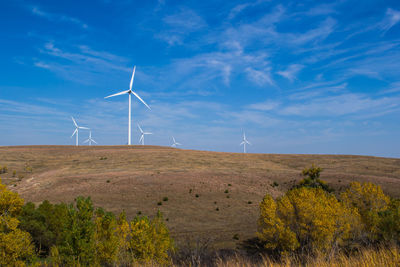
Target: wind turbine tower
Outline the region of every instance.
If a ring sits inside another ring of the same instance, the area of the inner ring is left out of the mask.
[[[129,104],[128,123],[128,145],[131,145],[131,102],[131,96],[132,94],[142,102],[147,108],[151,110],[151,109],[137,93],[132,90],[132,88],[135,72],[136,66],[134,66],[132,76],[131,78],[129,90],[123,91],[106,97],[104,98],[108,98],[120,95],[127,94],[128,94],[129,98]]]
[[[76,136],[76,146],[79,146],[78,140],[79,136],[78,138],[79,133],[79,129],[85,129],[89,130],[89,128],[85,127],[78,126],[78,125],[74,118],[72,117],[71,117],[73,122],[76,129],[75,130],[71,136],[71,139],[75,134]]]
[[[239,144],[242,145],[243,145],[243,150],[244,148],[243,153],[246,153],[246,144],[252,145],[251,144],[246,138],[245,133],[243,133],[243,141]]]
[[[172,147],[176,147],[180,145],[183,145],[177,142],[176,141],[174,137],[172,135],[173,143],[171,146]]]
[[[85,143],[89,142],[89,146],[93,145],[92,144],[92,142],[96,144],[98,143],[92,138],[91,130],[89,133],[89,138],[83,142]]]
[[[139,140],[139,144],[141,142],[143,146],[144,144],[144,139],[145,135],[149,135],[153,133],[149,132],[144,132],[138,123],[138,127],[141,133],[141,136]]]

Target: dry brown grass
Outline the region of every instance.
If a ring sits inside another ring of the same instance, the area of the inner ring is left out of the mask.
[[[125,210],[131,219],[139,210],[143,214],[154,215],[159,208],[168,219],[167,223],[178,243],[190,236],[213,237],[216,247],[235,247],[237,243],[254,236],[258,214],[258,205],[267,192],[275,196],[280,195],[302,178],[300,174],[301,170],[313,163],[325,169],[320,177],[339,191],[345,187],[352,181],[370,181],[380,185],[388,195],[400,197],[400,159],[354,156],[330,155],[294,155],[222,153],[174,149],[165,147],[143,146],[94,146],[90,147],[56,146],[25,146],[20,147],[0,147],[0,166],[7,165],[9,172],[2,176],[4,182],[28,201],[38,203],[46,199],[55,202],[71,202],[78,195],[91,196],[95,204],[117,213]],[[168,201],[162,202],[161,207],[156,204],[168,196]],[[280,186],[272,187],[272,182],[277,182]],[[232,239],[237,233],[239,240]],[[15,169],[16,177],[11,176]],[[223,193],[228,189],[229,193]],[[25,177],[20,180],[21,175]]]
[[[350,256],[343,254],[336,255],[330,258],[322,255],[300,259],[297,257],[289,257],[285,258],[280,262],[273,261],[266,257],[259,263],[252,263],[242,257],[236,257],[227,261],[219,261],[216,266],[219,267],[276,267],[286,266],[288,267],[297,266],[320,267],[396,267],[400,266],[400,251],[398,247],[394,247],[390,248],[384,248],[376,250],[370,249],[363,249],[356,255],[352,255]]]

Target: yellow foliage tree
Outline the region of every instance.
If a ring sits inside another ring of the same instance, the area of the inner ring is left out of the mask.
[[[341,194],[341,199],[344,204],[348,207],[356,208],[361,216],[361,219],[364,225],[366,235],[370,238],[368,239],[376,240],[379,236],[379,230],[380,218],[379,214],[387,209],[390,202],[390,198],[384,194],[380,186],[373,184],[368,182],[360,184],[359,182],[352,182],[347,190]]]
[[[343,242],[351,238],[353,227],[359,225],[359,216],[355,209],[350,208],[343,205],[337,200],[335,196],[327,192],[320,188],[309,188],[301,187],[289,191],[275,202],[268,194],[260,205],[260,212],[258,237],[265,242],[265,247],[275,249],[282,251],[292,251],[300,248],[310,251],[315,249],[325,251],[335,246],[343,244]]]
[[[173,240],[169,237],[169,231],[163,221],[162,215],[159,211],[155,218],[151,221],[146,217],[136,217],[131,223],[131,227],[129,247],[137,260],[147,262],[155,261],[161,264],[167,264],[169,261],[169,257],[168,252],[174,250]]]
[[[2,184],[0,179],[0,266],[24,266],[26,261],[32,258],[34,254],[34,251],[30,234],[19,229],[18,228],[19,222],[16,217],[20,212],[24,201],[18,194],[8,190],[5,185]]]
[[[96,212],[95,222],[96,230],[94,234],[96,253],[96,260],[102,265],[111,265],[117,261],[119,248],[119,238],[117,234],[117,222],[113,214],[108,212],[104,212],[102,209],[98,209]]]

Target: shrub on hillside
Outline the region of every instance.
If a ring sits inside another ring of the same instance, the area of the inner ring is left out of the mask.
[[[299,184],[294,186],[293,188],[307,187],[308,188],[320,188],[330,193],[334,191],[330,186],[326,184],[327,183],[320,179],[319,180],[320,174],[323,170],[323,169],[312,164],[313,165],[309,168],[305,168],[302,172],[302,174],[305,178],[301,180]]]
[[[352,238],[353,228],[359,226],[359,215],[356,210],[343,205],[337,200],[335,196],[319,188],[300,187],[290,190],[286,194],[275,201],[270,195],[266,195],[260,205],[260,215],[258,223],[259,229],[257,235],[264,243],[265,248],[285,252],[294,251],[299,249],[310,252],[314,250],[326,251],[333,247],[339,246]]]
[[[361,216],[361,218],[363,225],[363,234],[361,238],[363,242],[375,241],[379,241],[383,233],[380,227],[383,216],[388,209],[389,208],[390,198],[384,194],[380,186],[370,183],[366,183],[352,182],[348,189],[340,195],[341,201],[349,207],[356,208]],[[387,213],[387,220],[391,216]]]

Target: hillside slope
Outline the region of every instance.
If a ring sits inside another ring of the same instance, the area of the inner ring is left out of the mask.
[[[40,202],[46,199],[55,202],[71,202],[77,195],[91,196],[95,204],[117,213],[125,209],[130,219],[139,212],[150,216],[155,214],[158,209],[162,211],[173,234],[178,241],[191,237],[210,237],[218,247],[233,247],[237,241],[233,240],[232,236],[238,233],[240,240],[254,236],[259,203],[267,192],[277,197],[302,178],[300,174],[301,170],[313,163],[324,168],[321,178],[326,181],[339,192],[351,181],[370,181],[380,185],[386,193],[396,197],[400,197],[400,159],[383,158],[359,156],[325,155],[238,154],[174,149],[165,147],[145,146],[94,146],[90,147],[56,146],[22,146],[20,147],[0,147],[0,166],[7,165],[9,173],[1,175],[4,182],[17,192],[27,201]],[[270,185],[274,182],[279,184],[274,187]],[[14,178],[12,172],[17,171]],[[165,196],[168,200],[162,201]]]

